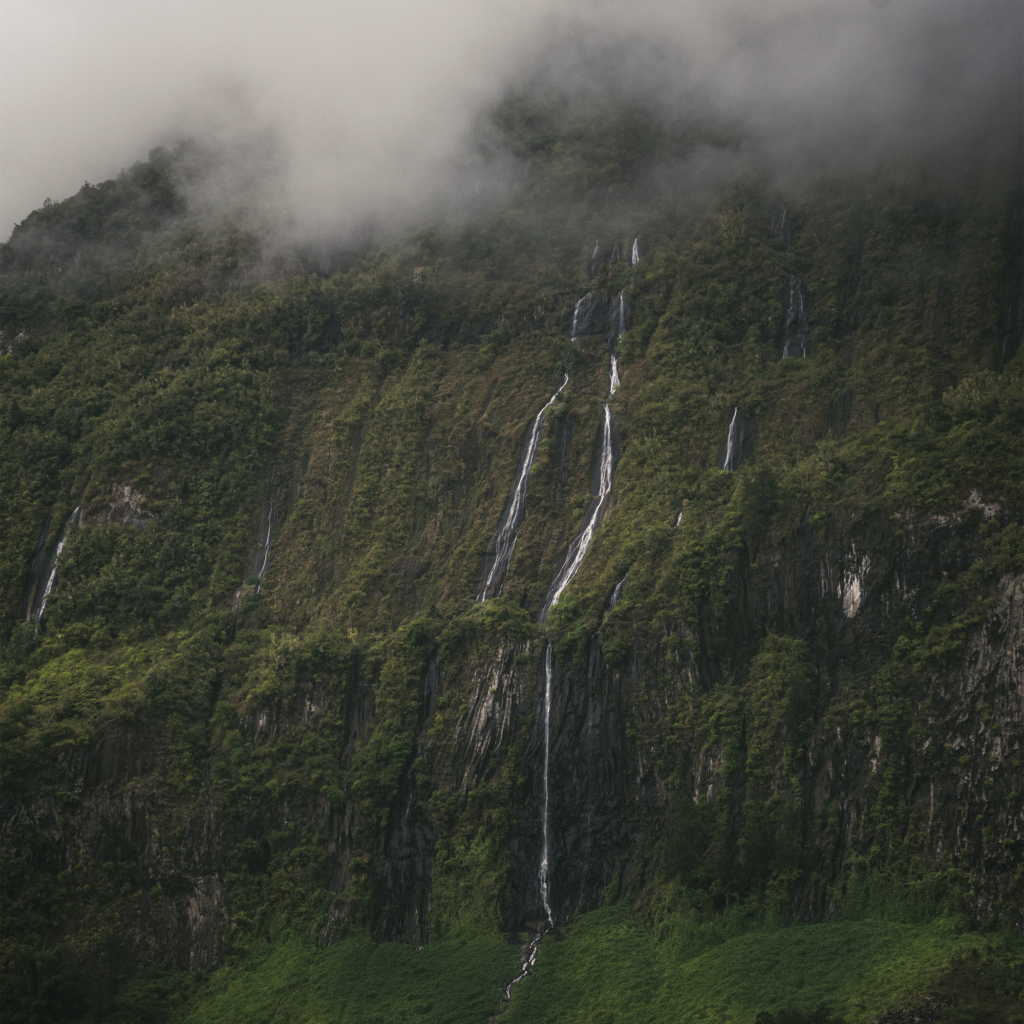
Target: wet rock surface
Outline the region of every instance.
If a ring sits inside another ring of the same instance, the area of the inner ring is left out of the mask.
[[[666,829],[665,759],[683,756],[692,793],[716,800],[722,751],[713,742],[703,755],[673,750],[659,730],[674,702],[712,690],[722,673],[712,641],[680,660],[640,647],[613,668],[595,638],[571,657],[554,659],[550,729],[550,905],[557,924],[600,905],[613,878],[640,894],[658,870],[652,848]],[[75,851],[115,849],[133,865],[141,892],[160,886],[161,897],[141,900],[135,925],[139,936],[150,932],[181,968],[209,970],[221,962],[227,915],[223,892],[228,854],[249,838],[257,843],[299,814],[323,834],[336,894],[351,884],[349,864],[357,848],[355,803],[345,788],[340,801],[299,807],[268,797],[244,819],[225,817],[210,789],[186,815],[162,805],[155,772],[161,756],[148,745],[146,731],[128,725],[60,754],[52,769],[59,785],[79,802],[69,814],[48,798],[18,791],[3,794],[3,834],[9,843],[21,822],[30,821],[50,836],[46,855],[59,872]],[[511,799],[514,821],[506,846],[511,858],[505,927],[515,932],[545,919],[538,879],[543,809],[543,645],[526,640],[501,642],[468,679],[437,657],[420,679],[417,756],[430,777],[426,782],[407,765],[384,826],[372,844],[370,874],[375,938],[420,944],[430,939],[430,892],[436,836],[426,802],[432,789],[448,786],[460,801],[500,772],[515,751],[521,765]],[[900,756],[900,797],[924,822],[921,853],[981,865],[992,882],[972,893],[979,913],[997,914],[998,879],[1015,867],[1024,829],[1009,800],[1019,786],[1024,702],[1024,580],[1009,575],[992,584],[985,617],[966,636],[961,657],[936,674],[914,700],[923,740]],[[765,631],[817,635],[814,686],[818,716],[834,698],[837,672],[866,647],[883,651],[894,642],[896,610],[920,614],[923,588],[937,569],[957,573],[965,567],[962,545],[976,512],[955,521],[909,524],[898,539],[880,522],[818,548],[803,526],[791,542],[735,576],[735,607],[751,657]],[[806,828],[827,812],[833,824],[818,834],[804,871],[833,878],[853,851],[894,752],[878,735],[818,725],[810,738],[799,774]],[[344,703],[311,689],[292,701],[255,710],[239,724],[248,741],[301,728],[326,708],[342,722],[337,764],[346,771],[373,718],[373,679],[356,676]],[[437,760],[428,730],[446,691],[465,693],[465,710],[446,739],[448,755]],[[789,911],[793,918],[818,921],[829,912],[819,889],[807,882]],[[332,908],[321,941],[329,942],[348,912],[344,899]],[[706,619],[681,626],[712,639],[718,624]],[[744,814],[741,780],[734,780],[735,815]],[[857,602],[848,600],[851,576],[859,582]]]

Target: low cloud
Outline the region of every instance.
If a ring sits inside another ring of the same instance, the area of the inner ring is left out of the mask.
[[[636,100],[664,117],[715,117],[743,132],[752,153],[783,175],[802,170],[864,168],[893,154],[916,155],[964,148],[1019,132],[1021,53],[1017,0],[707,0],[600,2],[524,0],[509,6],[474,0],[377,0],[373,2],[174,0],[161,4],[124,0],[7,0],[0,64],[0,224],[4,233],[46,198],[62,199],[83,183],[109,178],[156,146],[190,136],[210,140],[236,157],[218,181],[217,203],[233,193],[253,193],[299,230],[321,234],[371,222],[394,222],[487,200],[514,178],[514,162],[482,162],[473,142],[482,114],[510,90],[541,80],[568,94],[587,92]]]

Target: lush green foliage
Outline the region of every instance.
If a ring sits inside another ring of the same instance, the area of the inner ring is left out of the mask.
[[[948,958],[980,943],[939,911],[973,884],[970,865],[918,864],[922,823],[903,796],[907,781],[946,755],[919,753],[934,714],[929,689],[991,607],[996,582],[1023,569],[1021,356],[1002,363],[999,284],[1010,253],[1004,206],[1019,186],[1013,169],[984,166],[955,189],[927,174],[892,168],[869,182],[816,181],[789,210],[790,235],[771,235],[779,198],[761,181],[740,178],[698,202],[644,192],[650,161],[732,141],[701,128],[658,125],[636,109],[603,116],[521,96],[507,103],[494,123],[530,174],[501,208],[461,224],[439,224],[323,266],[301,253],[280,254],[247,219],[188,209],[185,187],[202,174],[203,155],[186,146],[32,214],[0,253],[2,358],[0,611],[3,787],[51,816],[17,820],[3,867],[5,984],[24,1020],[81,1015],[151,1018],[192,997],[192,983],[152,970],[125,984],[124,973],[166,957],[153,921],[185,890],[200,820],[220,822],[229,967],[204,986],[192,1019],[439,1019],[489,1014],[518,954],[496,936],[509,906],[510,839],[529,723],[523,720],[499,771],[465,793],[454,782],[454,740],[475,673],[500,650],[526,673],[546,638],[581,672],[595,636],[611,670],[625,674],[642,651],[658,663],[642,690],[658,713],[629,722],[630,738],[657,748],[668,804],[635,879],[620,880],[648,917],[615,906],[581,920],[564,942],[546,941],[536,977],[519,988],[509,1019],[736,1018],[827,999],[852,1020],[927,984]],[[922,581],[922,616],[899,609],[858,660],[832,658],[840,625],[752,618],[736,595],[765,589],[798,535],[821,547],[878,528],[898,543],[926,523],[953,524],[961,566]],[[372,860],[404,779],[436,834],[428,950],[375,947],[357,930],[370,915]],[[619,451],[611,509],[578,576],[543,628],[535,613],[586,511],[608,373],[605,329],[567,344],[573,300],[589,290],[605,302],[623,291],[633,310],[618,352],[623,385],[613,402]],[[846,866],[832,873],[839,840],[833,807],[809,821],[802,777],[812,736],[835,733],[883,757]],[[566,371],[572,381],[549,412],[503,597],[477,604],[481,567],[514,478],[526,429]],[[86,839],[84,798],[65,784],[87,760],[118,766],[97,782],[139,808],[161,837],[163,863],[155,883],[121,833]],[[808,358],[778,360],[790,274],[804,283],[813,344]],[[716,468],[734,406],[758,423],[752,455],[734,474]],[[76,506],[43,625],[27,621],[42,582],[32,556],[52,549]],[[863,880],[887,864],[919,898],[920,910],[884,921],[888,901]],[[815,908],[842,896],[846,922],[779,930],[798,891]],[[604,260],[588,278],[591,237],[643,237],[640,265]],[[355,846],[340,893],[326,849],[346,812]],[[446,672],[446,688],[423,722],[420,683],[431,664]],[[130,484],[138,498],[135,521],[113,514],[111,488]],[[316,952],[312,934],[344,909],[335,947]],[[712,763],[711,792],[695,793],[694,764]],[[1007,908],[1022,899],[1020,877],[999,880]],[[613,611],[607,599],[623,576],[628,584]],[[983,833],[994,809],[971,806]],[[764,964],[763,982],[745,977],[748,963]]]
[[[725,923],[703,928],[684,918],[660,940],[624,907],[618,906],[584,916],[564,941],[543,944],[534,977],[523,983],[502,1020],[544,1022],[680,1022],[713,1020],[752,1024],[760,1013],[775,1011],[781,1021],[812,1013],[824,1003],[842,1020],[865,1020],[937,984],[953,958],[984,954],[1001,967],[999,987],[1010,995],[1019,994],[1020,945],[961,932],[959,923],[940,918],[925,926],[875,919],[777,929],[758,929],[738,934]]]
[[[174,1019],[193,1024],[287,1021],[302,1022],[330,1021],[387,1024],[430,1022],[458,1024],[467,1020],[483,1020],[496,1009],[498,989],[518,962],[518,950],[497,936],[433,941],[421,949],[399,944],[375,944],[367,935],[351,936],[327,950],[317,950],[297,939],[282,939],[264,952],[223,968],[199,994],[192,1011]]]

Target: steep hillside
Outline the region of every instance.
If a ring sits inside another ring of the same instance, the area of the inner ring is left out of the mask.
[[[237,977],[272,979],[331,977],[319,954],[364,979],[341,1020],[485,1019],[518,969],[521,945],[544,933],[533,975],[515,988],[509,1019],[571,1019],[559,998],[598,1018],[568,979],[610,972],[620,940],[655,973],[714,955],[725,986],[759,941],[804,956],[800,928],[848,928],[864,979],[839,992],[827,971],[737,996],[721,1013],[738,1020],[833,993],[856,1019],[915,996],[959,958],[989,942],[992,1019],[1009,1019],[1021,916],[1024,684],[1020,172],[991,157],[948,177],[892,166],[869,180],[819,180],[787,196],[752,173],[692,194],[658,178],[659,162],[731,140],[661,128],[634,111],[566,124],[518,99],[495,118],[525,170],[520,187],[493,213],[329,256],[277,249],[243,216],[190,212],[186,192],[204,160],[188,145],[32,214],[2,249],[2,520],[4,980],[11,1019],[165,1019],[169,1013],[242,1014]],[[665,980],[644,1019],[690,1019],[697,990]],[[913,952],[884,985],[872,965],[901,945]],[[420,961],[446,980],[428,1000],[416,978]],[[390,984],[410,1005],[368,1015]],[[313,1002],[281,1009],[273,1019],[318,1019]],[[427,948],[379,950],[366,937]]]

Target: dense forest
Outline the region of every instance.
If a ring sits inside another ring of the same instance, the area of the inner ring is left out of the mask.
[[[489,209],[344,246],[286,244],[250,208],[200,209],[189,199],[217,156],[189,142],[29,215],[0,249],[2,769],[3,1004],[7,1021],[731,1021],[766,1024],[923,1020],[1020,1021],[1024,904],[1024,589],[1021,161],[994,146],[948,165],[892,162],[866,175],[809,174],[785,187],[752,164],[699,187],[679,169],[694,152],[737,152],[729,133],[666,124],[637,106],[597,110],[517,94],[493,112],[489,138],[523,169],[515,189]]]

